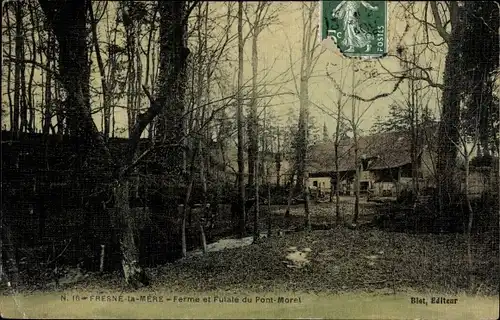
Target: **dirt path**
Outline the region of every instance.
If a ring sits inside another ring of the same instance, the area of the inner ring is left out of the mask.
[[[228,319],[247,318],[316,318],[345,319],[349,318],[380,319],[498,319],[498,297],[475,297],[423,294],[403,294],[394,296],[387,293],[362,293],[358,294],[350,293],[334,295],[295,294],[271,293],[261,294],[218,292],[199,294],[185,294],[166,292],[136,292],[132,293],[86,292],[73,292],[69,291],[57,294],[39,293],[33,295],[13,297],[4,296],[0,298],[1,316],[11,318],[187,318],[224,318]],[[431,297],[444,297],[448,299],[458,299],[455,304],[431,304]],[[428,304],[411,304],[411,297],[418,298],[425,298]],[[119,301],[102,302],[97,299],[123,300]],[[219,302],[224,299],[231,302]],[[73,301],[77,296],[80,301]],[[290,298],[282,301],[281,297]],[[179,302],[179,297],[184,300]],[[132,302],[133,297],[136,301]]]

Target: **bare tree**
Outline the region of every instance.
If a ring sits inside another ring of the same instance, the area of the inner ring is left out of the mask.
[[[8,62],[7,79],[7,93],[9,109],[9,125],[12,131],[15,132],[17,127],[18,127],[17,122],[14,115],[15,105],[12,100],[12,93],[11,95],[12,90],[11,86],[12,68],[12,64]],[[5,28],[2,28],[2,31],[7,33],[8,45],[8,49],[7,51],[9,56],[12,56],[12,30],[9,6],[6,3],[4,8],[5,12],[6,18]]]
[[[277,148],[275,157],[276,169],[276,186],[280,188],[281,168],[282,160],[281,141],[280,129],[278,126],[276,133],[277,144]]]
[[[336,224],[339,225],[342,219],[341,215],[340,206],[340,174],[339,170],[340,150],[340,144],[343,137],[346,133],[345,130],[345,126],[344,109],[348,101],[343,95],[339,92],[337,96],[337,100],[335,103],[335,119],[336,121],[334,137],[334,153],[335,173],[334,177],[335,181],[335,210]],[[344,79],[344,65],[343,60],[340,71],[340,79]]]
[[[468,107],[464,111],[464,118],[474,118],[470,115],[479,112],[479,125],[480,139],[477,150],[479,155],[486,156],[491,156],[491,137],[494,135],[490,120],[495,111],[493,91],[495,79],[495,73],[499,65],[500,46],[499,42],[500,16],[500,9],[497,3],[489,1],[481,1],[477,3],[465,2],[464,7],[466,24],[463,38],[465,49],[463,53],[463,61],[465,72],[464,78],[466,82],[465,89],[469,95],[467,103]]]
[[[149,25],[148,36],[147,48],[145,52],[146,60],[146,67],[145,65],[146,73],[144,79],[144,85],[148,88],[153,88],[155,83],[156,75],[157,71],[155,67],[155,56],[156,46],[152,45],[154,39],[156,39],[156,33],[158,29],[157,22],[157,18],[158,6],[154,5]],[[153,141],[154,121],[152,121],[148,126],[148,137],[150,141]]]
[[[25,98],[25,90],[21,90],[25,85],[25,63],[20,62],[15,64],[14,93],[13,123],[12,131],[16,133],[23,130],[24,123],[23,122],[24,118]],[[23,24],[23,9],[24,7],[20,1],[15,3],[15,21],[16,25],[15,32],[15,56],[18,61],[24,59],[24,40],[25,36]],[[21,119],[21,123],[19,123],[20,117]]]
[[[237,135],[238,143],[237,141],[238,155],[238,187],[239,211],[239,232],[241,237],[243,237],[245,233],[246,218],[245,207],[245,192],[244,169],[244,160],[243,149],[244,143],[243,138],[243,101],[242,96],[243,74],[243,53],[244,49],[243,32],[243,3],[239,1],[238,6],[238,69],[237,92]]]
[[[252,91],[250,103],[250,107],[248,117],[248,136],[249,140],[248,153],[248,164],[249,170],[248,184],[251,189],[254,185],[254,181],[256,181],[254,172],[256,159],[258,156],[258,137],[255,131],[258,127],[257,110],[258,103],[257,99],[259,91],[257,85],[258,79],[258,64],[259,60],[258,55],[258,42],[259,36],[263,30],[273,22],[276,18],[276,10],[270,11],[273,5],[270,1],[263,1],[253,4],[247,5],[244,11],[246,22],[247,20],[250,28],[248,36],[250,36],[252,41],[252,53],[251,57],[252,75]]]
[[[36,67],[34,64],[31,64],[29,74],[29,78],[27,88],[26,87],[27,103],[25,113],[25,130],[33,133],[36,129],[35,114],[35,110],[36,100],[34,86],[34,78]],[[35,18],[35,13],[36,7],[33,2],[30,2],[28,6],[30,23],[31,27],[30,33],[31,37],[28,46],[28,50],[31,51],[31,60],[36,61],[37,59],[37,52],[40,51],[39,44],[36,40],[35,35],[38,30],[38,19]]]
[[[481,114],[479,109],[479,114],[475,115],[472,119],[464,119],[458,127],[460,128],[460,145],[457,145],[460,155],[463,157],[465,170],[464,175],[464,181],[463,190],[467,212],[468,219],[466,231],[467,263],[468,263],[469,289],[473,292],[475,283],[474,282],[473,257],[472,250],[472,233],[474,217],[474,211],[471,204],[470,193],[470,161],[475,151],[478,147],[480,143],[480,130],[479,132]]]
[[[354,191],[355,195],[354,212],[352,220],[352,225],[356,225],[358,218],[359,214],[360,194],[360,181],[362,168],[362,164],[359,153],[359,143],[358,139],[359,129],[359,101],[351,98],[351,117],[349,123],[350,123],[353,135],[354,152],[354,156],[355,166],[356,171],[354,183]],[[352,90],[354,96],[355,90],[355,76],[357,71],[355,62],[352,65],[353,69],[352,78]]]
[[[353,135],[352,143],[353,147],[355,166],[354,189],[355,199],[352,223],[353,228],[356,224],[359,216],[360,198],[360,180],[363,167],[364,154],[359,154],[359,142],[360,128],[364,115],[373,104],[373,100],[361,111],[361,106],[362,99],[358,99],[356,92],[361,85],[374,78],[377,74],[373,72],[373,62],[359,62],[353,61],[348,65],[352,70],[351,94],[347,94],[340,84],[333,78],[330,71],[327,71],[327,75],[338,91],[340,96],[349,96],[351,104],[350,113],[348,116],[342,110],[347,101],[342,102],[342,100],[337,101],[337,112],[336,116],[339,127],[338,135],[341,136],[345,133],[341,131],[341,126],[344,120],[348,124],[349,128]],[[340,148],[340,141],[336,141],[336,149]],[[342,154],[338,152],[338,158]],[[360,74],[360,78],[355,77]],[[336,174],[338,179],[339,172]]]
[[[111,84],[106,78],[104,62],[101,53],[98,35],[97,30],[98,25],[94,15],[94,10],[92,4],[89,7],[89,13],[90,23],[93,40],[94,48],[96,55],[101,81],[103,99],[103,103],[104,125],[104,139],[108,140],[109,136],[110,124],[111,96],[111,92],[110,88]]]
[[[262,1],[253,5],[247,6],[247,10],[244,10],[246,20],[249,22],[250,29],[249,34],[252,40],[252,54],[251,58],[252,72],[252,90],[250,104],[250,108],[248,116],[248,165],[249,171],[248,181],[249,189],[255,192],[256,201],[254,209],[254,240],[259,238],[258,232],[259,209],[259,185],[257,172],[259,167],[259,148],[258,115],[258,98],[259,92],[258,85],[258,40],[259,36],[264,29],[276,20],[276,10],[270,10],[273,6],[272,2],[266,1]]]
[[[302,20],[303,26],[302,39],[302,43],[299,78],[292,71],[296,90],[299,97],[300,106],[299,110],[298,131],[296,143],[296,152],[294,162],[295,170],[297,178],[296,190],[301,190],[304,196],[305,222],[306,228],[310,229],[309,192],[308,182],[309,174],[307,169],[309,116],[309,81],[312,75],[317,62],[320,56],[324,51],[318,41],[317,33],[318,27],[315,22],[315,16],[317,9],[317,3],[302,3]],[[286,214],[289,214],[289,206],[292,193],[290,192]]]
[[[52,73],[47,71],[45,81],[45,109],[43,112],[43,125],[42,132],[45,134],[49,134],[49,130],[52,128],[53,132],[52,119],[54,110],[52,101],[53,81]],[[48,36],[46,56],[46,67],[50,70],[52,65],[55,63],[55,48],[56,44],[55,41],[55,37],[52,32],[49,32]]]

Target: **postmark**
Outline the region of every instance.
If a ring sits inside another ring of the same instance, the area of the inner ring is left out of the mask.
[[[321,40],[331,39],[343,55],[347,57],[378,58],[385,56],[387,53],[387,1],[330,1],[322,0],[320,8],[320,34]]]

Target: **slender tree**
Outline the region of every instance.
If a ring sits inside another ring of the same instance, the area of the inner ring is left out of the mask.
[[[309,142],[309,81],[312,75],[317,62],[320,56],[323,51],[318,43],[317,30],[318,26],[315,23],[315,16],[317,8],[317,3],[302,3],[302,18],[303,24],[302,45],[300,65],[299,82],[297,90],[299,97],[299,114],[296,156],[295,162],[297,166],[297,189],[302,190],[304,197],[305,222],[306,228],[310,229],[309,192],[309,175],[307,165]],[[295,84],[297,85],[297,79]]]
[[[243,152],[244,141],[243,132],[243,99],[242,95],[243,77],[243,53],[244,49],[243,32],[243,3],[239,1],[238,6],[238,69],[237,92],[237,140],[238,176],[238,188],[239,210],[239,233],[242,238],[245,233],[246,218],[245,205],[244,157]]]

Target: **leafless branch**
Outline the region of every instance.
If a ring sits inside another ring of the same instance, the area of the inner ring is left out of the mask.
[[[25,63],[32,64],[41,69],[51,74],[57,81],[62,82],[62,79],[59,73],[43,64],[37,61],[29,59],[15,59],[17,58],[11,56],[7,56],[4,60],[5,62],[10,63]]]
[[[401,75],[399,75],[389,70],[384,66],[380,60],[378,62],[381,67],[385,71],[395,79],[408,79],[417,81],[420,80],[426,81],[429,85],[429,86],[441,89],[445,89],[444,88],[443,84],[437,83],[433,81],[429,71],[434,70],[431,68],[425,68],[416,64],[415,61],[407,60],[397,55],[389,55],[387,56],[395,57],[405,64],[411,65],[412,69],[404,70]],[[414,74],[413,69],[418,71],[422,74],[419,76]]]
[[[383,98],[387,97],[391,95],[398,90],[399,87],[405,78],[403,77],[399,77],[395,79],[391,79],[396,81],[392,90],[388,92],[382,93],[369,98],[362,97],[358,95],[346,93],[342,87],[337,83],[328,70],[326,72],[327,77],[329,78],[336,89],[342,96],[357,99],[355,100],[366,102],[370,102]]]
[[[435,1],[429,1],[429,2],[435,23],[435,26],[434,26],[436,30],[443,39],[445,41],[449,44],[450,35],[446,30],[443,22],[442,21],[439,11],[437,2]]]
[[[193,10],[198,4],[201,1],[199,0],[194,0],[190,6],[188,8],[185,13],[185,15],[182,21],[182,24],[180,25],[184,25],[187,24],[188,18],[189,20],[190,15]]]

